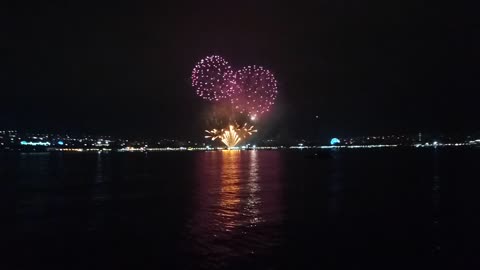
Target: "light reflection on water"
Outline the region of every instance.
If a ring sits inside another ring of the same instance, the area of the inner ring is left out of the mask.
[[[97,264],[99,269],[120,268],[128,264],[131,268],[186,269],[337,269],[367,268],[373,260],[387,270],[392,261],[401,263],[398,268],[407,269],[410,265],[437,266],[449,265],[448,269],[465,268],[456,258],[477,262],[478,258],[461,252],[477,247],[477,219],[473,220],[478,206],[478,150],[414,150],[406,149],[391,151],[339,151],[333,160],[306,159],[304,153],[289,151],[225,151],[145,154],[135,153],[114,153],[103,155],[80,153],[5,153],[0,158],[0,174],[3,196],[12,202],[15,211],[6,211],[4,222],[15,227],[4,242],[16,246],[11,250],[22,250],[24,269],[37,267],[53,269],[90,269]],[[57,267],[46,267],[53,262]]]
[[[254,225],[262,220],[259,209],[261,205],[261,200],[260,196],[261,188],[258,182],[259,181],[257,151],[249,151],[245,156],[239,151],[221,151],[221,185],[218,211],[215,213],[221,226],[226,231],[230,231],[241,225]]]
[[[255,245],[246,245],[243,251],[241,242],[250,243],[253,239],[261,245],[269,245],[276,242],[262,243],[262,239],[267,237],[272,241],[271,230],[266,230],[261,226],[273,226],[281,221],[281,216],[271,213],[283,213],[277,210],[282,207],[281,199],[280,171],[281,165],[280,153],[276,152],[242,151],[218,151],[203,153],[196,158],[196,194],[194,200],[193,216],[189,226],[189,237],[192,241],[197,243],[198,252],[205,254],[227,254],[238,255],[255,253]],[[232,252],[232,240],[237,248]],[[218,262],[212,262],[213,266]]]
[[[240,199],[240,180],[242,177],[240,169],[241,156],[239,151],[221,151],[221,166],[220,170],[221,174],[221,181],[219,205],[218,211],[215,213],[224,230],[229,231],[234,229],[238,224],[239,220],[237,216],[239,215],[241,210]]]
[[[261,199],[258,195],[261,189],[259,183],[259,174],[258,170],[259,170],[258,162],[257,151],[251,151],[250,154],[249,175],[248,179],[247,186],[250,192],[248,193],[249,195],[247,199],[246,211],[250,214],[251,218],[250,219],[250,224],[254,224],[262,222],[262,217],[258,214],[260,213],[259,206],[261,206]]]

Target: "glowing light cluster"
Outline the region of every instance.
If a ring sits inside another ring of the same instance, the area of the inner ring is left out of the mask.
[[[248,127],[246,123],[242,126],[238,126],[231,125],[226,129],[216,130],[218,129],[209,130],[205,130],[208,135],[204,138],[209,138],[213,141],[214,140],[219,139],[229,148],[235,147],[241,140],[246,138],[256,132],[253,126]]]
[[[269,70],[262,67],[253,65],[245,67],[237,71],[235,75],[235,81],[239,91],[234,92],[231,98],[234,110],[238,111],[240,113],[246,114],[253,120],[254,120],[263,113],[267,112],[274,103],[277,95],[277,82],[273,74]]]
[[[330,144],[333,145],[335,145],[340,143],[340,140],[337,138],[333,138],[330,140]]]
[[[21,145],[38,146],[49,146],[51,145],[50,142],[43,142],[39,141],[41,142],[27,141],[21,141],[20,143]]]
[[[228,98],[234,90],[235,86],[234,73],[231,67],[226,60],[219,56],[213,55],[205,58],[196,64],[192,72],[192,85],[196,90],[197,95],[209,101],[219,101]]]

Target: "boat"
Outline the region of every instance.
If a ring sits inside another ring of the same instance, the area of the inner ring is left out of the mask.
[[[305,157],[310,159],[314,159],[325,160],[332,159],[333,157],[333,156],[330,151],[315,151],[315,152],[307,154]]]

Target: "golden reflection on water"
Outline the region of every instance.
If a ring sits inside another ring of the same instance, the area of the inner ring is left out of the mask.
[[[256,248],[274,246],[278,244],[279,235],[277,231],[271,229],[280,224],[284,213],[281,198],[281,183],[282,165],[281,152],[271,151],[240,151],[231,150],[227,151],[213,151],[197,153],[195,159],[195,174],[196,178],[193,196],[193,210],[191,218],[187,224],[186,240],[193,244],[195,251],[201,254],[215,254],[219,258],[244,254],[250,255],[256,252]],[[212,261],[212,268],[217,265],[218,261]],[[234,249],[232,245],[233,240],[236,244]],[[252,241],[257,244],[252,246]]]
[[[231,231],[240,226],[249,226],[261,222],[261,200],[260,195],[261,187],[259,183],[259,172],[258,155],[257,151],[242,151],[228,150],[222,151],[205,153],[200,159],[201,169],[198,176],[200,180],[200,190],[199,213],[202,217],[201,219],[214,226],[220,231],[226,232]]]
[[[241,170],[240,172],[241,156],[241,151],[226,150],[221,152],[221,171],[220,175],[221,179],[220,189],[219,208],[217,214],[224,226],[226,230],[230,230],[234,228],[238,225],[237,218],[241,211],[240,206],[241,201],[239,196],[240,190]]]
[[[194,170],[195,180],[192,189],[192,206],[189,219],[185,224],[184,237],[186,251],[199,255],[200,263],[206,269],[228,268],[225,262],[239,258],[250,258],[263,251],[273,249],[279,245],[284,237],[280,229],[283,221],[284,209],[282,199],[282,182],[283,166],[282,151],[260,151],[256,150],[242,151],[228,150],[230,151],[211,151],[194,153]]]
[[[217,214],[225,230],[229,231],[241,225],[252,225],[261,222],[259,207],[262,201],[259,196],[260,186],[258,182],[259,178],[257,155],[257,151],[230,151],[221,151],[221,163],[219,208]]]
[[[196,171],[197,185],[194,190],[194,212],[189,226],[194,236],[204,239],[218,239],[218,237],[226,237],[232,233],[239,233],[244,234],[251,231],[266,222],[273,224],[278,223],[281,219],[280,185],[281,161],[279,152],[251,151],[241,151],[229,150],[227,151],[215,151],[199,153],[196,159]]]

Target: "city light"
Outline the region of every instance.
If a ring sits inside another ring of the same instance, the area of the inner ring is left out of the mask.
[[[424,148],[469,147],[480,147],[480,139],[474,135],[459,137],[437,136],[433,139],[427,134],[422,134],[422,144],[418,139],[418,134],[404,135],[366,136],[347,138],[332,138],[326,146],[302,139],[294,144],[281,144],[276,140],[272,138],[256,141],[255,145],[249,144],[248,140],[256,131],[252,125],[246,123],[242,125],[232,124],[223,129],[206,130],[208,139],[221,141],[224,147],[214,146],[210,143],[196,142],[192,140],[181,141],[173,139],[149,140],[131,140],[106,136],[85,136],[75,137],[67,135],[31,133],[20,133],[16,131],[0,131],[0,150],[7,151],[47,151],[51,152],[60,151],[79,152],[83,151],[120,152],[145,152],[168,151],[212,151],[228,149],[235,149],[247,151],[254,150],[300,149],[347,149],[407,147]]]
[[[50,142],[37,142],[25,141],[21,141],[20,143],[21,145],[38,146],[49,146],[51,145]]]
[[[331,145],[335,145],[340,143],[340,140],[337,138],[332,138],[330,142]]]

